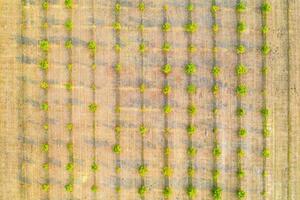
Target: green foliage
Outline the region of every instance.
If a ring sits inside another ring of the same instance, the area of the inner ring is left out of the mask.
[[[236,67],[235,71],[236,71],[237,76],[240,76],[245,74],[249,71],[248,70],[246,66],[242,64],[238,64]]]
[[[114,23],[113,24],[113,29],[116,31],[120,31],[122,27],[120,22],[116,22]]]
[[[215,34],[216,33],[219,31],[219,25],[217,24],[213,24],[212,26],[212,30]]]
[[[162,174],[166,177],[168,177],[172,176],[173,172],[173,169],[171,167],[167,166],[165,166],[162,171]]]
[[[193,166],[189,166],[187,172],[189,177],[193,177],[195,173],[195,168]]]
[[[165,187],[163,190],[163,194],[166,199],[168,199],[172,194],[172,189],[169,187]]]
[[[96,191],[97,193],[98,189],[97,185],[93,185],[91,188],[91,191],[95,193]]]
[[[212,191],[212,195],[214,200],[221,200],[222,198],[222,189],[221,188],[217,186],[213,186]]]
[[[245,153],[243,149],[239,148],[237,150],[237,154],[239,158],[240,158],[244,157]]]
[[[265,148],[264,148],[262,152],[262,156],[266,158],[268,158],[269,157],[271,153],[269,149]]]
[[[191,22],[185,25],[185,31],[189,33],[193,33],[197,31],[198,27],[199,26],[195,23],[193,22]]]
[[[171,27],[171,24],[167,22],[162,25],[162,30],[163,32],[167,32],[170,31]]]
[[[197,149],[195,147],[189,146],[187,150],[187,152],[188,156],[193,157],[197,154]]]
[[[268,128],[264,127],[262,131],[264,137],[268,137],[270,134],[270,130]]]
[[[65,28],[69,31],[71,31],[73,28],[73,23],[71,19],[67,19],[65,23]]]
[[[167,104],[168,105],[164,105],[163,109],[165,114],[169,114],[172,110],[171,106]]]
[[[66,147],[67,145],[67,150],[70,152],[74,151],[73,150],[73,144],[74,143],[71,142],[67,143]]]
[[[45,40],[41,40],[39,43],[40,49],[45,52],[47,52],[49,49],[49,43],[47,39],[43,39]]]
[[[269,54],[271,50],[269,46],[266,44],[265,44],[261,47],[261,51],[263,55],[265,55]]]
[[[97,170],[98,172],[99,166],[97,164],[97,163],[94,162],[91,166],[92,171],[96,172]]]
[[[139,131],[141,135],[145,135],[148,131],[148,130],[143,124],[139,127]]]
[[[115,144],[113,147],[113,152],[117,154],[120,154],[121,152],[121,146],[119,144]]]
[[[187,127],[187,132],[189,135],[193,135],[196,131],[196,126],[192,124],[189,124]]]
[[[194,11],[194,5],[190,3],[189,5],[188,3],[187,10],[190,12]]]
[[[244,45],[241,44],[237,46],[236,49],[237,54],[241,54],[245,53],[246,49]]]
[[[195,73],[197,70],[197,69],[196,65],[192,63],[188,63],[185,67],[185,71],[187,75],[191,75]]]
[[[166,42],[165,42],[162,47],[162,51],[165,53],[168,53],[171,49],[171,44]]]
[[[236,113],[238,117],[242,117],[245,116],[246,112],[245,109],[241,108],[238,108],[236,112]]]
[[[221,155],[222,152],[220,146],[216,145],[213,149],[213,156],[217,158]]]
[[[237,95],[241,96],[245,96],[247,94],[248,90],[246,86],[241,84],[242,85],[238,85],[236,88],[236,91]]]
[[[215,14],[220,10],[219,6],[215,5],[214,4],[211,8],[211,12],[214,14]]]
[[[238,189],[236,194],[237,194],[238,199],[244,199],[246,196],[246,192],[241,189]]]
[[[92,112],[95,113],[97,109],[97,107],[98,107],[96,103],[92,103],[89,105],[89,109],[91,113]]]
[[[114,49],[117,53],[121,51],[121,45],[119,44],[115,44]]]
[[[243,128],[242,128],[238,131],[238,135],[242,137],[245,137],[247,134],[247,130]]]
[[[218,77],[220,73],[220,71],[221,71],[219,66],[213,66],[212,71],[212,75],[213,73],[214,77]]]
[[[197,47],[191,44],[189,44],[187,48],[188,52],[193,53],[197,51]]]
[[[68,192],[72,193],[73,191],[73,183],[69,183],[65,185],[65,190]]]
[[[65,7],[69,9],[71,9],[72,8],[73,0],[65,0]]]
[[[147,48],[146,44],[145,43],[141,43],[139,46],[139,52],[142,53],[142,54],[146,52]]]
[[[237,27],[237,31],[238,33],[242,33],[246,30],[246,26],[245,22],[238,22]]]
[[[168,75],[172,70],[172,66],[169,64],[165,64],[162,68],[162,72],[166,75]]]
[[[119,13],[121,9],[121,4],[120,3],[116,3],[115,6],[115,7],[114,9],[116,13]]]
[[[187,87],[187,93],[190,94],[195,94],[197,90],[197,88],[195,84],[189,84]]]
[[[191,104],[189,106],[188,104],[187,110],[189,115],[194,115],[195,114],[197,110],[195,105]]]
[[[218,84],[214,84],[212,87],[212,93],[215,95],[217,95],[219,91],[219,87]]]
[[[68,91],[71,91],[73,87],[72,83],[66,83],[65,86]]]
[[[138,172],[141,177],[143,177],[148,173],[148,169],[147,166],[143,165],[141,165],[140,167],[139,165]]]
[[[140,2],[138,5],[138,7],[139,11],[143,12],[145,9],[145,3],[144,2]]]
[[[48,89],[49,86],[48,83],[49,82],[43,81],[40,83],[40,87],[45,90]]]
[[[50,169],[49,168],[49,163],[44,163],[43,165],[43,169],[46,170]]]
[[[138,194],[142,197],[144,197],[144,196],[148,189],[147,188],[145,185],[141,185],[138,190]]]
[[[241,13],[245,11],[246,9],[246,4],[243,2],[239,2],[236,6],[236,12]]]
[[[263,34],[267,34],[269,31],[269,30],[268,26],[264,25],[262,28],[262,30],[261,30]]]
[[[42,151],[47,152],[49,151],[49,145],[50,144],[46,143],[42,145]]]
[[[49,107],[49,106],[47,102],[45,102],[40,105],[41,110],[46,111],[48,111]]]
[[[48,61],[49,60],[45,59],[41,61],[40,61],[39,65],[42,70],[47,70],[48,68]]]
[[[41,185],[43,191],[48,192],[50,188],[50,185],[47,183],[45,183]]]
[[[65,47],[68,49],[70,49],[74,46],[73,45],[72,39],[68,39],[65,43]]]
[[[216,182],[217,182],[218,178],[220,175],[220,171],[216,169],[217,170],[213,170],[212,175],[213,173],[213,181]]]
[[[239,178],[243,178],[245,175],[245,171],[241,169],[238,169],[237,174],[238,179]]]
[[[190,186],[189,184],[186,190],[187,194],[189,198],[194,199],[195,198],[197,194],[197,190],[194,186],[190,184]]]
[[[121,73],[120,72],[122,68],[121,64],[119,63],[115,65],[114,68],[117,73]]]
[[[142,84],[140,84],[139,88],[141,93],[144,93],[146,88],[146,86],[143,82]]]
[[[73,163],[69,163],[66,165],[66,169],[68,172],[72,172],[74,168],[74,164]]]
[[[46,0],[42,3],[42,7],[44,10],[48,10],[49,4],[47,0]]]
[[[262,108],[260,111],[261,115],[265,118],[269,116],[269,110],[266,108]]]
[[[164,95],[166,95],[170,94],[171,90],[170,84],[169,86],[168,84],[164,86],[162,91]]]
[[[268,3],[263,3],[261,6],[261,10],[263,13],[267,13],[270,12],[271,8],[271,5]]]
[[[97,46],[96,42],[94,40],[90,40],[92,41],[89,41],[87,47],[88,45],[88,49],[92,51],[94,54],[96,52]]]

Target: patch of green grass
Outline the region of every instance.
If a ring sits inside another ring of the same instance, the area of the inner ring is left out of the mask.
[[[168,199],[172,194],[172,189],[169,187],[165,187],[163,190],[163,194],[164,198]]]
[[[197,47],[195,45],[189,44],[187,48],[187,51],[191,53],[195,53],[197,51]]]
[[[221,200],[222,198],[222,189],[221,188],[217,186],[213,186],[212,191],[212,195],[214,200]]]
[[[240,199],[244,199],[246,196],[246,192],[244,190],[240,189],[238,189],[236,193],[239,200]]]
[[[145,9],[145,3],[144,2],[140,2],[138,5],[138,7],[139,11],[143,12]]]
[[[212,173],[213,177],[213,181],[216,182],[217,182],[218,179],[220,175],[220,171],[216,169],[215,171],[214,169]]]
[[[69,9],[71,9],[73,5],[73,0],[65,0],[65,7]]]
[[[213,149],[213,156],[217,158],[220,157],[220,156],[222,152],[220,146],[216,145]]]
[[[194,177],[195,173],[195,168],[193,166],[189,166],[187,172],[189,177]]]
[[[248,71],[248,70],[246,66],[242,64],[238,64],[236,67],[235,71],[238,77],[239,76],[246,74]]]
[[[236,6],[236,12],[240,13],[245,12],[246,8],[246,4],[243,2],[239,2]]]
[[[193,157],[197,154],[197,149],[195,147],[189,146],[187,150],[187,152],[188,156]]]
[[[163,32],[167,32],[170,31],[171,27],[171,24],[167,22],[162,25],[162,30]]]
[[[270,136],[270,130],[269,129],[265,127],[266,128],[263,128],[262,132],[264,137],[266,137]]]
[[[271,153],[269,149],[265,148],[264,148],[262,152],[262,156],[266,158],[268,158],[269,157]]]
[[[50,144],[46,143],[42,145],[42,151],[46,152],[46,154],[49,150],[49,145]]]
[[[168,105],[164,105],[163,110],[165,114],[168,114],[172,112],[172,107],[171,106],[167,104]]]
[[[121,45],[119,44],[115,44],[114,47],[115,52],[119,53],[121,50]]]
[[[265,118],[269,116],[269,110],[266,108],[262,108],[260,111],[261,115]]]
[[[92,41],[89,41],[87,45],[89,50],[91,50],[94,54],[96,52],[97,46],[96,42],[94,40],[90,40]]]
[[[40,87],[45,90],[47,90],[49,86],[48,82],[44,81],[43,80],[40,84]]]
[[[138,194],[142,197],[144,197],[144,196],[148,189],[147,188],[145,185],[141,185],[138,190]]]
[[[246,28],[246,26],[245,22],[238,22],[237,27],[237,31],[238,33],[242,33],[245,32]]]
[[[188,134],[191,135],[193,135],[196,131],[196,126],[192,124],[190,124],[186,127],[188,128],[186,129]]]
[[[98,190],[98,186],[96,185],[92,185],[91,190],[92,192],[96,193]]]
[[[240,107],[240,108],[237,109],[236,113],[238,117],[242,117],[245,116],[246,112],[245,109],[244,109]]]
[[[49,48],[49,43],[47,39],[43,39],[45,40],[41,40],[39,43],[40,49],[45,52],[48,52]]]
[[[189,106],[188,104],[187,110],[189,115],[193,115],[197,113],[196,112],[197,110],[195,105],[191,104]]]
[[[245,156],[245,153],[243,149],[239,148],[237,150],[237,154],[239,158],[241,158]]]
[[[195,198],[197,194],[197,190],[194,186],[190,184],[190,186],[189,184],[186,190],[187,194],[189,198],[194,199]]]
[[[92,171],[94,172],[98,171],[99,167],[97,164],[97,163],[94,162],[91,166]]]
[[[166,177],[168,177],[172,176],[173,172],[173,169],[171,167],[167,166],[165,166],[162,171],[162,174]]]
[[[44,1],[42,4],[42,8],[45,10],[48,10],[49,5],[48,1]]]
[[[219,66],[213,66],[212,71],[212,75],[213,73],[214,77],[218,77],[220,73],[220,71],[221,71]]]
[[[261,51],[263,55],[268,55],[270,53],[271,49],[267,44],[265,44],[261,47]]]
[[[41,185],[43,191],[48,192],[50,188],[50,185],[47,183],[45,183]]]
[[[73,45],[72,39],[68,39],[65,43],[65,47],[68,49],[70,49],[74,46]]]
[[[65,190],[70,193],[74,192],[73,191],[73,184],[71,183],[69,183],[65,185]]]
[[[113,147],[113,152],[117,154],[120,154],[121,152],[121,146],[119,144],[115,144]]]
[[[96,113],[94,112],[96,112],[98,107],[96,103],[91,103],[89,106],[89,108],[90,112]]]
[[[247,94],[248,90],[246,86],[242,84],[240,86],[239,84],[236,88],[236,94],[239,96],[245,96]]]
[[[146,127],[142,124],[139,128],[139,132],[142,136],[146,134],[148,132],[148,128]]]
[[[162,91],[164,95],[169,95],[171,91],[171,86],[167,84],[167,85],[164,86]]]
[[[47,102],[43,102],[40,106],[41,110],[46,111],[48,111],[49,107],[49,106]]]
[[[148,173],[148,169],[147,166],[143,165],[141,165],[140,167],[139,165],[138,172],[141,177],[143,177]]]
[[[187,5],[187,10],[190,12],[194,11],[194,7],[195,8],[193,4],[191,4],[191,3]]]
[[[236,53],[239,54],[244,54],[246,51],[246,49],[244,45],[241,44],[237,46],[236,49]]]
[[[193,33],[197,31],[198,29],[198,25],[196,23],[192,22],[188,23],[185,25],[185,31],[189,33]]]
[[[114,23],[113,24],[113,29],[116,31],[120,31],[122,27],[120,22],[116,22]]]
[[[245,171],[241,169],[238,169],[237,172],[237,177],[240,178],[240,179],[245,177]]]
[[[121,73],[120,72],[122,68],[121,64],[119,63],[115,65],[114,68],[117,73]]]
[[[172,70],[172,66],[169,64],[165,64],[162,68],[162,72],[166,75],[168,75]]]
[[[266,25],[264,25],[261,30],[263,34],[267,34],[269,31],[269,27]]]
[[[216,33],[219,31],[219,25],[217,24],[213,24],[212,26],[212,30],[215,34]]]
[[[220,7],[216,5],[213,5],[211,8],[211,10],[212,14],[216,14],[220,9]]]
[[[168,53],[170,51],[172,47],[170,43],[165,42],[162,47],[162,51],[165,53]]]
[[[121,10],[121,4],[120,3],[116,3],[115,6],[114,10],[115,10],[116,13],[119,13]]]
[[[247,130],[244,128],[242,128],[238,131],[238,135],[241,137],[245,137],[247,134]]]
[[[73,23],[71,19],[67,19],[65,23],[65,28],[69,31],[71,31],[73,28]]]
[[[186,89],[188,94],[195,94],[197,91],[197,86],[194,84],[189,84]]]
[[[212,87],[212,93],[215,95],[217,95],[219,91],[219,87],[218,84],[214,84]]]
[[[187,75],[193,75],[197,70],[197,69],[196,65],[192,63],[188,63],[185,67],[185,71]]]
[[[71,91],[73,87],[72,83],[68,82],[70,83],[67,83],[65,84],[66,90]]]
[[[147,51],[147,45],[145,43],[141,43],[139,46],[139,52],[143,54],[144,53]]]
[[[74,169],[74,164],[73,163],[69,163],[66,165],[66,169],[68,172],[72,172]]]
[[[271,11],[271,5],[268,3],[266,2],[261,5],[261,10],[263,13],[267,13]]]

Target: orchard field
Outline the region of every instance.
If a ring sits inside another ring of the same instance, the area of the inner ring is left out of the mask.
[[[0,0],[0,182],[0,200],[212,200],[300,200],[300,39],[299,22],[300,0],[70,0]]]

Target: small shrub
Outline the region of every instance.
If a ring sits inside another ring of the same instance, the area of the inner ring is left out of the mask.
[[[239,158],[240,158],[244,157],[245,153],[243,149],[239,148],[237,150],[237,154]]]
[[[221,149],[218,145],[213,148],[213,153],[214,157],[218,158],[221,154],[222,152],[221,153]]]
[[[49,145],[50,144],[46,143],[42,145],[42,149],[44,152],[48,152],[49,150]]]
[[[189,177],[194,177],[195,172],[195,168],[193,166],[189,166],[188,169],[188,171],[187,172]]]
[[[169,105],[164,105],[163,109],[165,114],[169,114],[172,110],[171,106]]]
[[[193,157],[197,154],[197,149],[191,146],[189,148],[188,146],[187,152],[188,156]]]
[[[171,27],[171,24],[167,22],[162,25],[162,30],[163,32],[167,32],[170,31]]]
[[[142,124],[139,128],[139,131],[141,135],[145,135],[148,131],[148,129],[143,125]]]
[[[219,87],[218,84],[214,84],[212,87],[212,93],[215,95],[217,95],[219,91]]]
[[[65,0],[65,7],[69,9],[71,9],[72,8],[73,0]]]
[[[119,144],[115,144],[113,147],[113,152],[117,154],[120,154],[121,152],[121,146]]]
[[[120,31],[122,27],[120,22],[116,22],[114,23],[113,24],[113,29],[116,31]]]
[[[187,189],[186,190],[187,194],[189,198],[194,199],[196,197],[197,193],[197,189],[192,185],[188,185]]]
[[[162,91],[164,95],[169,95],[171,91],[171,89],[170,85],[166,85],[164,86]]]
[[[43,169],[46,170],[50,169],[49,168],[49,163],[44,163],[43,165]]]
[[[145,27],[144,24],[140,24],[138,27],[138,30],[142,32],[143,32]]]
[[[91,103],[89,106],[89,108],[90,112],[96,113],[95,112],[97,111],[97,107],[98,107],[96,103]]]
[[[246,9],[246,4],[243,2],[239,2],[236,6],[236,11],[239,13],[241,13],[245,11]]]
[[[192,104],[188,105],[188,106],[187,110],[189,115],[194,115],[195,114],[197,110],[196,111],[196,106]]]
[[[146,86],[143,82],[141,85],[140,83],[139,89],[141,93],[144,93],[146,88]]]
[[[243,128],[242,128],[238,131],[238,135],[241,137],[245,137],[247,134],[247,130]]]
[[[145,9],[145,3],[144,2],[140,2],[138,5],[138,7],[139,11],[143,12]]]
[[[262,108],[260,111],[261,115],[265,118],[269,116],[269,110],[266,108]]]
[[[94,162],[91,166],[92,171],[94,172],[98,171],[99,167],[98,167],[97,163]]]
[[[70,142],[69,143],[68,142],[66,146],[68,151],[71,152],[73,151],[73,144],[74,143]]]
[[[65,185],[65,189],[66,191],[71,193],[72,191],[73,193],[73,184],[71,183],[69,183]]]
[[[139,46],[139,52],[142,53],[142,54],[146,52],[147,48],[146,44],[145,43],[141,43]]]
[[[165,177],[169,177],[172,176],[173,172],[172,168],[167,166],[163,168],[162,173]]]
[[[261,51],[263,55],[265,55],[269,54],[271,50],[269,46],[266,44],[265,44],[261,47]]]
[[[263,34],[267,34],[269,31],[269,30],[268,26],[264,25],[261,30]]]
[[[65,43],[65,47],[68,49],[70,49],[74,46],[73,45],[72,39],[68,39]]]
[[[65,23],[65,28],[69,31],[71,31],[73,28],[73,23],[71,19],[67,19]]]
[[[238,117],[242,117],[245,116],[246,112],[245,109],[241,108],[238,108],[236,112],[236,113]]]
[[[164,154],[167,156],[169,156],[171,151],[172,150],[168,147],[167,146],[164,150]]]
[[[39,43],[40,49],[45,52],[47,52],[49,48],[49,43],[47,39],[43,39],[45,40],[41,40]]]
[[[40,83],[40,87],[45,90],[48,89],[49,86],[48,83],[49,82],[43,81]]]
[[[164,6],[163,4],[163,9],[164,11],[168,11],[168,7],[169,8],[167,4],[165,4]]]
[[[172,70],[172,66],[169,64],[165,64],[162,68],[162,72],[166,75],[168,75]]]
[[[165,53],[168,53],[171,49],[171,44],[166,42],[165,42],[162,47],[162,51]]]
[[[238,85],[236,88],[236,91],[237,95],[241,96],[245,96],[247,94],[248,90],[246,86],[241,84],[242,85]]]
[[[195,23],[193,22],[191,22],[185,25],[185,31],[189,33],[193,33],[197,31],[198,27],[199,26]]]
[[[90,42],[89,40],[87,47],[88,45],[88,49],[92,51],[94,54],[96,52],[97,46],[96,42],[92,40]]]
[[[41,110],[46,111],[48,111],[49,107],[49,106],[47,102],[45,102],[40,105]]]
[[[245,74],[249,71],[248,70],[246,66],[242,64],[238,64],[235,71],[236,71],[237,76],[240,76]]]
[[[97,185],[93,185],[91,188],[91,191],[95,193],[96,191],[97,193],[98,189]]]
[[[48,1],[44,1],[42,4],[42,8],[45,10],[48,10],[49,5]]]
[[[139,165],[138,172],[141,177],[143,177],[148,173],[148,169],[147,166],[143,165],[141,165],[140,167]]]
[[[268,3],[263,3],[261,6],[261,10],[263,13],[267,13],[270,12],[271,8],[271,5]]]
[[[196,85],[192,84],[189,84],[187,87],[187,93],[190,94],[195,94],[197,92],[197,88]]]
[[[172,194],[172,189],[169,187],[165,187],[163,190],[163,195],[167,200]]]
[[[262,156],[266,158],[268,158],[270,155],[270,150],[265,148],[264,148],[262,152]]]
[[[197,51],[197,47],[191,44],[189,44],[187,48],[187,51],[191,53],[195,53]]]
[[[47,70],[48,68],[48,60],[46,59],[42,59],[44,60],[40,61],[39,65],[42,70]]]
[[[245,175],[245,174],[244,170],[240,169],[238,169],[237,174],[238,179],[239,178],[243,178]]]
[[[115,44],[114,47],[114,49],[117,53],[121,51],[121,45],[119,44]]]
[[[216,33],[219,31],[219,25],[217,24],[213,24],[212,26],[212,30],[215,34]]]
[[[264,137],[268,137],[270,134],[270,130],[267,128],[263,128],[262,132]]]
[[[236,49],[237,54],[244,54],[246,50],[245,46],[241,44],[237,46]]]
[[[50,185],[47,183],[45,183],[41,185],[43,191],[48,192],[50,188]]]
[[[220,73],[220,67],[216,66],[213,66],[212,71],[212,75],[213,73],[214,77],[218,77]]]
[[[237,192],[237,197],[240,199],[244,199],[246,196],[246,192],[241,189],[238,189]]]
[[[115,10],[116,13],[119,13],[121,10],[121,4],[120,3],[116,3],[115,6],[114,10]]]
[[[221,200],[222,196],[222,189],[221,188],[217,186],[213,186],[212,191],[212,195],[214,200]]]
[[[66,169],[68,172],[72,172],[74,168],[74,164],[73,163],[69,163],[66,165]]]
[[[245,22],[238,22],[237,27],[237,31],[238,33],[242,33],[246,30],[246,26]]]
[[[73,87],[72,83],[67,83],[65,84],[66,90],[71,91]]]
[[[187,9],[189,12],[190,12],[194,11],[194,5],[192,4],[188,4]]]
[[[192,124],[189,124],[187,127],[187,132],[189,135],[193,135],[196,131],[196,126]]]
[[[145,185],[144,185],[140,186],[140,188],[138,189],[138,193],[141,197],[145,197],[144,196],[147,191],[147,189]]]
[[[217,170],[213,170],[212,175],[213,173],[213,178],[214,182],[217,182],[218,178],[220,175],[220,171],[216,169]]]
[[[195,73],[197,70],[197,69],[196,65],[192,63],[188,63],[185,67],[185,71],[187,75],[191,75]]]
[[[214,14],[215,14],[220,10],[219,6],[215,5],[214,4],[211,8],[211,12]]]
[[[115,65],[114,68],[117,73],[121,73],[120,72],[122,68],[121,64],[119,63]]]

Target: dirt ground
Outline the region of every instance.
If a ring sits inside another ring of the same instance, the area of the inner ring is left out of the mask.
[[[113,48],[116,36],[112,28],[114,21],[113,8],[115,1],[97,0],[74,0],[72,15],[73,24],[72,37],[74,45],[72,51],[73,71],[72,107],[74,154],[74,184],[73,199],[65,189],[69,175],[65,167],[68,162],[69,153],[66,147],[69,137],[66,127],[68,120],[67,106],[69,97],[65,85],[68,79],[68,55],[64,44],[68,34],[64,26],[68,13],[63,0],[51,0],[49,4],[47,33],[50,42],[48,80],[50,86],[48,90],[49,116],[49,177],[50,183],[49,200],[92,200],[97,199],[110,200],[117,199],[115,188],[117,176],[115,171],[116,157],[111,148],[115,144],[114,129],[115,125],[116,77],[113,67],[116,63],[116,56]],[[39,85],[42,80],[42,73],[38,66],[41,56],[38,43],[42,38],[42,21],[43,11],[39,0],[27,0],[25,7],[18,0],[0,0],[0,200],[42,200],[47,199],[41,185],[45,180],[43,165],[45,153],[40,150],[43,140],[43,113],[40,109],[43,92]],[[146,83],[144,121],[149,130],[148,134],[144,137],[144,151],[145,163],[150,170],[144,181],[148,188],[145,199],[158,200],[163,199],[164,178],[161,172],[164,162],[164,116],[162,109],[164,98],[161,92],[164,80],[161,68],[163,61],[161,50],[163,39],[161,28],[163,21],[162,5],[168,4],[167,18],[172,25],[171,31],[167,33],[167,38],[174,48],[168,56],[168,61],[173,67],[173,71],[168,78],[173,90],[169,98],[173,110],[167,119],[172,133],[168,136],[171,149],[169,164],[173,167],[173,174],[170,178],[170,184],[173,189],[172,200],[187,200],[186,189],[188,181],[187,173],[188,159],[186,152],[188,145],[186,129],[188,118],[186,111],[188,96],[186,92],[187,77],[183,70],[188,58],[186,48],[188,38],[183,28],[187,21],[187,0],[144,0],[146,7],[144,15],[144,39],[148,46],[148,50],[144,57],[144,77]],[[269,0],[272,7],[267,22],[270,28],[267,38],[272,50],[267,59],[269,70],[267,77],[267,105],[270,110],[269,125],[271,129],[271,136],[266,141],[272,155],[267,159],[266,200],[300,200],[300,54],[300,37],[299,22],[300,0]],[[128,200],[140,199],[137,191],[142,181],[136,169],[141,163],[141,137],[138,131],[141,121],[139,84],[141,80],[139,44],[141,39],[137,28],[140,21],[140,14],[137,8],[139,0],[121,0],[120,20],[122,27],[120,34],[122,48],[120,58],[123,68],[120,74],[120,95],[121,113],[120,118],[122,129],[120,143],[122,147],[121,160],[121,199]],[[238,185],[236,175],[237,163],[236,150],[240,141],[236,133],[238,120],[235,114],[237,103],[235,92],[236,83],[235,68],[237,62],[235,49],[236,43],[236,27],[235,0],[215,0],[220,9],[216,19],[220,29],[216,36],[217,51],[216,61],[221,70],[219,79],[220,91],[217,100],[220,109],[217,119],[219,130],[218,140],[222,149],[222,155],[216,164],[221,172],[219,183],[223,190],[223,200],[237,199],[236,192]],[[249,72],[241,79],[249,88],[248,96],[242,98],[242,104],[248,112],[241,123],[249,131],[242,143],[246,153],[243,163],[246,176],[241,183],[247,194],[247,200],[263,200],[262,192],[263,184],[263,160],[261,153],[263,148],[262,121],[259,110],[262,106],[262,77],[261,70],[262,62],[260,48],[262,43],[260,7],[262,0],[247,1],[247,11],[240,16],[247,25],[247,29],[240,39],[247,48],[247,52],[242,57],[243,63],[249,67]],[[198,111],[194,118],[198,131],[193,137],[193,144],[199,150],[194,160],[196,171],[193,182],[198,192],[196,199],[211,200],[213,157],[212,120],[212,77],[211,72],[212,62],[211,1],[193,1],[196,10],[192,13],[192,20],[198,23],[199,29],[192,37],[193,44],[199,49],[192,57],[192,61],[199,67],[191,81],[199,87],[194,99]],[[90,86],[93,73],[95,74],[96,102],[99,108],[96,113],[96,160],[100,168],[95,175],[99,190],[95,196],[91,190],[94,176],[91,166],[93,159],[93,117],[87,106],[92,103],[93,92]],[[96,71],[91,70],[92,60],[86,45],[92,39],[93,15],[95,19],[95,39],[98,45],[96,56]],[[22,29],[22,21],[27,25]]]

